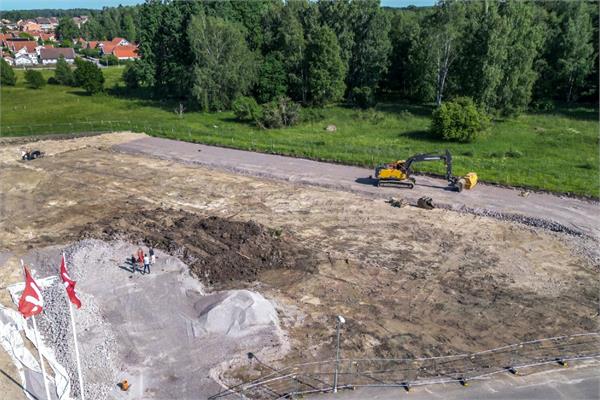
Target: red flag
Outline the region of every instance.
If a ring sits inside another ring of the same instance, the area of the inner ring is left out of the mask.
[[[71,279],[66,268],[66,263],[65,258],[63,253],[61,262],[60,271],[60,275],[63,282],[64,282],[69,299],[77,308],[81,308],[81,303],[80,299],[76,296],[75,288],[76,282]]]
[[[33,279],[27,267],[24,267],[25,273],[25,287],[22,293],[19,303],[19,312],[26,318],[40,314],[43,310],[43,300],[39,286],[36,283]]]

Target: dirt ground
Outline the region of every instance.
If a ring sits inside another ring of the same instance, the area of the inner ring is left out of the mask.
[[[5,285],[20,280],[17,257],[32,248],[69,243],[81,237],[82,228],[100,234],[108,227],[119,226],[133,242],[139,234],[139,242],[158,233],[163,241],[177,240],[183,244],[196,233],[206,236],[193,225],[206,217],[221,217],[244,226],[251,220],[287,243],[282,248],[302,250],[286,253],[300,267],[252,269],[251,278],[229,283],[227,287],[250,288],[281,304],[283,322],[292,340],[292,350],[283,362],[329,358],[333,356],[334,315],[346,316],[342,347],[344,357],[435,355],[479,350],[524,340],[598,330],[599,267],[584,257],[581,247],[591,246],[585,239],[530,228],[519,224],[439,209],[427,211],[411,207],[393,208],[383,200],[356,193],[233,174],[174,161],[114,151],[111,146],[144,137],[138,134],[124,133],[69,140],[39,142],[34,146],[47,152],[49,156],[30,162],[16,161],[20,144],[0,147],[0,250],[14,253],[0,272]],[[171,234],[177,230],[150,216],[167,215],[170,208],[183,216],[190,212],[192,221],[183,220],[185,234]],[[192,252],[206,253],[206,249],[187,243]],[[267,259],[279,248],[271,242]],[[233,259],[235,264],[249,261],[242,256]],[[226,239],[226,248],[241,251]],[[219,262],[210,251],[207,260]],[[271,237],[260,231],[257,237]],[[3,293],[0,302],[7,304]]]

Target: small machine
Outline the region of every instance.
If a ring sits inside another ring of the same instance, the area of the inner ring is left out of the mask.
[[[400,160],[392,163],[382,164],[376,167],[375,172],[375,177],[378,186],[388,185],[392,186],[405,187],[412,189],[416,182],[412,176],[413,172],[411,166],[416,162],[434,161],[443,160],[446,166],[446,173],[445,177],[453,188],[460,192],[464,189],[471,189],[477,185],[478,178],[476,173],[471,172],[462,177],[456,177],[452,175],[452,156],[447,149],[444,154],[434,154],[430,153],[424,154],[419,154],[411,157],[406,160]]]
[[[32,150],[26,149],[21,152],[21,156],[22,160],[33,160],[41,157],[45,154],[39,150]]]

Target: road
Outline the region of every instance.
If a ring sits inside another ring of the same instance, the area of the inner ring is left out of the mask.
[[[364,168],[320,162],[304,159],[203,145],[152,137],[145,137],[134,141],[114,146],[117,150],[129,153],[143,153],[157,157],[182,161],[244,174],[288,181],[301,184],[315,185],[363,193],[381,198],[402,197],[411,202],[415,202],[419,197],[426,196],[432,197],[435,203],[443,207],[455,210],[466,210],[477,213],[492,214],[500,213],[511,216],[532,218],[529,223],[537,224],[549,221],[560,225],[554,225],[555,229],[562,230],[562,227],[590,236],[596,239],[600,238],[600,225],[597,217],[600,213],[599,203],[595,202],[544,193],[531,193],[525,198],[519,190],[481,184],[471,191],[455,192],[448,189],[445,180],[424,176],[417,177],[417,185],[414,189],[384,188],[376,187],[369,177],[374,171]]]
[[[579,368],[555,369],[526,376],[514,376],[510,374],[506,374],[483,381],[474,381],[466,388],[456,384],[448,384],[426,387],[414,387],[409,394],[403,389],[376,388],[360,389],[353,391],[340,391],[337,395],[329,394],[314,396],[309,398],[316,400],[338,399],[343,400],[360,400],[364,399],[377,400],[394,400],[404,397],[414,400],[435,399],[456,400],[475,399],[498,400],[502,399],[521,400],[548,400],[552,399],[567,400],[590,400],[600,398],[600,370],[598,365],[586,364]]]

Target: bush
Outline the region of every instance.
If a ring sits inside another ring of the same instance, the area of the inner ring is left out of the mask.
[[[48,78],[47,83],[53,85],[58,85],[61,83],[53,76],[52,76]]]
[[[68,86],[72,86],[74,83],[74,79],[73,72],[68,64],[65,59],[63,55],[60,55],[56,65],[55,73],[54,77],[57,83],[63,85]]]
[[[35,70],[29,69],[25,71],[25,79],[29,87],[34,89],[38,89],[42,87],[46,84],[46,82],[41,72]]]
[[[301,113],[301,120],[305,122],[309,122],[312,123],[321,121],[325,119],[325,114],[322,108],[314,108],[310,107],[312,108],[302,108]]]
[[[532,110],[540,112],[548,112],[553,111],[555,107],[553,101],[551,100],[537,100],[532,103],[531,108]]]
[[[16,76],[12,68],[4,58],[0,58],[0,84],[3,85],[14,86],[16,83]]]
[[[294,102],[289,98],[281,96],[276,101],[265,104],[263,107],[262,113],[256,120],[257,125],[262,128],[278,128],[291,126],[296,124],[299,120],[301,108],[299,104]]]
[[[372,88],[368,87],[356,87],[358,88],[353,88],[350,94],[350,101],[353,105],[361,108],[366,109],[375,105],[375,100]]]
[[[104,55],[100,60],[101,64],[108,66],[118,65],[119,63],[119,61],[117,57],[111,54],[107,55]]]
[[[82,87],[90,94],[97,93],[103,91],[104,75],[98,66],[94,63],[85,61],[79,58],[77,58],[75,62],[77,67],[74,73],[75,84]]]
[[[237,119],[241,121],[255,121],[260,115],[261,111],[261,107],[259,106],[254,98],[241,96],[234,101],[232,105],[232,109]]]
[[[433,134],[444,140],[464,142],[471,142],[481,135],[487,128],[489,121],[488,117],[481,111],[476,106],[471,98],[465,97],[460,97],[451,101],[445,102],[433,112],[431,130]]]
[[[127,89],[136,89],[140,87],[140,76],[137,65],[139,64],[132,63],[127,65],[123,71],[122,78],[126,85]]]

